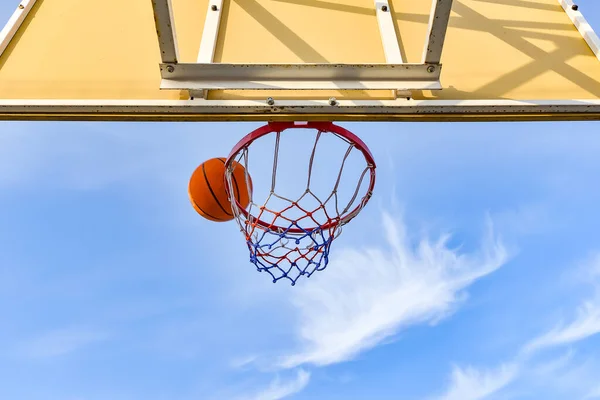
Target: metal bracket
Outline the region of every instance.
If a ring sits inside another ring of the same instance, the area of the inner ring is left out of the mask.
[[[234,89],[243,90],[383,90],[389,89],[398,90],[441,90],[439,80],[441,68],[437,65],[417,64],[245,64],[182,63],[178,64],[161,64],[162,78],[161,89],[218,90]]]

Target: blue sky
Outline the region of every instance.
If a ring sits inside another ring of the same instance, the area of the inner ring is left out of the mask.
[[[598,122],[484,124],[480,123],[342,123],[366,141],[378,160],[378,185],[371,203],[334,244],[329,268],[295,287],[273,283],[249,264],[247,250],[235,224],[213,224],[197,216],[187,200],[187,183],[192,170],[206,158],[225,155],[240,137],[258,125],[251,123],[79,123],[1,122],[0,145],[0,399],[88,400],[103,399],[234,399],[238,400],[315,399],[600,399],[600,210]],[[595,28],[600,31],[600,5],[592,0],[578,2]],[[0,4],[0,19],[6,20],[15,7]]]

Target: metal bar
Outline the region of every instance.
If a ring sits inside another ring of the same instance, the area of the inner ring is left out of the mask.
[[[312,63],[294,64],[259,64],[201,63],[181,63],[169,70],[168,65],[160,65],[163,79],[177,80],[204,79],[208,80],[212,77],[216,80],[227,79],[244,81],[249,79],[272,80],[353,80],[357,79],[370,80],[391,80],[395,79],[438,80],[441,70],[434,65],[420,64],[325,64]]]
[[[193,91],[212,90],[394,90],[399,91],[422,90],[439,90],[443,88],[440,83],[436,81],[420,81],[416,80],[398,81],[397,80],[391,81],[381,80],[377,81],[357,80],[331,81],[320,80],[316,81],[306,80],[280,80],[258,81],[245,81],[237,80],[162,80],[161,85],[161,89],[170,90],[189,90]]]
[[[177,65],[161,65],[162,78],[161,89],[190,90],[219,89],[256,89],[293,90],[366,89],[435,90],[442,89],[439,82],[440,66],[413,64],[215,64],[211,63],[197,64],[182,63]]]
[[[427,37],[427,42],[424,51],[422,59],[424,63],[440,64],[442,52],[452,6],[452,0],[432,0],[432,4]]]
[[[206,17],[197,61],[199,63],[212,63],[214,60],[214,55],[216,47],[222,12],[223,0],[211,0],[209,3]]]
[[[562,7],[578,30],[587,44],[600,61],[600,39],[589,24],[579,9],[579,7],[574,4],[572,0],[558,0]]]
[[[374,0],[376,9],[376,13],[386,60],[387,64],[400,64],[404,63],[401,53],[391,13],[390,5],[387,0]]]
[[[326,100],[300,101],[296,100],[278,101],[272,106],[263,101],[245,100],[198,100],[163,101],[57,100],[0,100],[0,120],[64,120],[77,121],[86,120],[105,121],[109,120],[122,121],[292,121],[296,120],[371,121],[544,121],[600,120],[600,100],[536,101],[506,100],[497,101],[489,100],[456,101],[448,100],[371,100],[359,101],[339,100],[334,107]]]
[[[179,58],[178,53],[178,48],[173,15],[173,10],[171,0],[152,0],[152,3],[156,28],[161,55],[161,59],[163,63],[177,63]]]
[[[405,62],[403,59],[400,49],[398,38],[391,13],[391,9],[388,0],[374,0],[379,28],[387,64],[401,64]],[[403,97],[408,98],[412,95],[410,91],[400,91],[396,90],[393,95],[396,97]]]
[[[8,46],[22,24],[25,20],[30,11],[36,3],[37,0],[23,0],[19,5],[8,21],[4,28],[0,32],[0,57]]]
[[[222,12],[223,0],[213,0],[209,1],[200,47],[197,60],[198,63],[212,63],[214,60],[214,55],[218,38],[220,24]],[[192,97],[201,97],[206,99],[208,95],[208,90],[197,91],[193,91],[190,93]]]

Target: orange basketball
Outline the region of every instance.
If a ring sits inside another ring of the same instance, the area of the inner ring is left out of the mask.
[[[193,173],[190,179],[188,190],[189,197],[192,204],[196,211],[203,217],[212,221],[221,222],[232,220],[234,216],[231,205],[227,195],[225,179],[225,158],[214,158],[206,161],[197,168]],[[249,203],[249,192],[246,179],[245,168],[239,163],[234,161],[232,178],[234,195],[240,205],[245,209]],[[247,178],[250,183],[250,187],[252,187],[251,179]]]

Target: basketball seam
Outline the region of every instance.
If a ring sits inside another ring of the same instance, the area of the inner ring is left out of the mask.
[[[209,181],[205,171],[205,166],[206,165],[202,164],[202,169],[204,177],[210,192],[213,197],[213,198],[222,210],[223,212],[229,216],[233,216],[231,213],[227,212],[220,202],[212,189],[212,188]]]
[[[223,220],[220,218],[218,218],[208,213],[201,208],[195,200],[193,200],[194,205],[203,213],[207,216],[217,221]]]
[[[232,172],[231,176],[232,176],[235,187],[235,191],[236,191],[235,197],[239,200],[241,199],[241,195],[237,181],[234,174]],[[224,164],[225,164],[225,160],[221,158],[219,158],[223,163]]]

